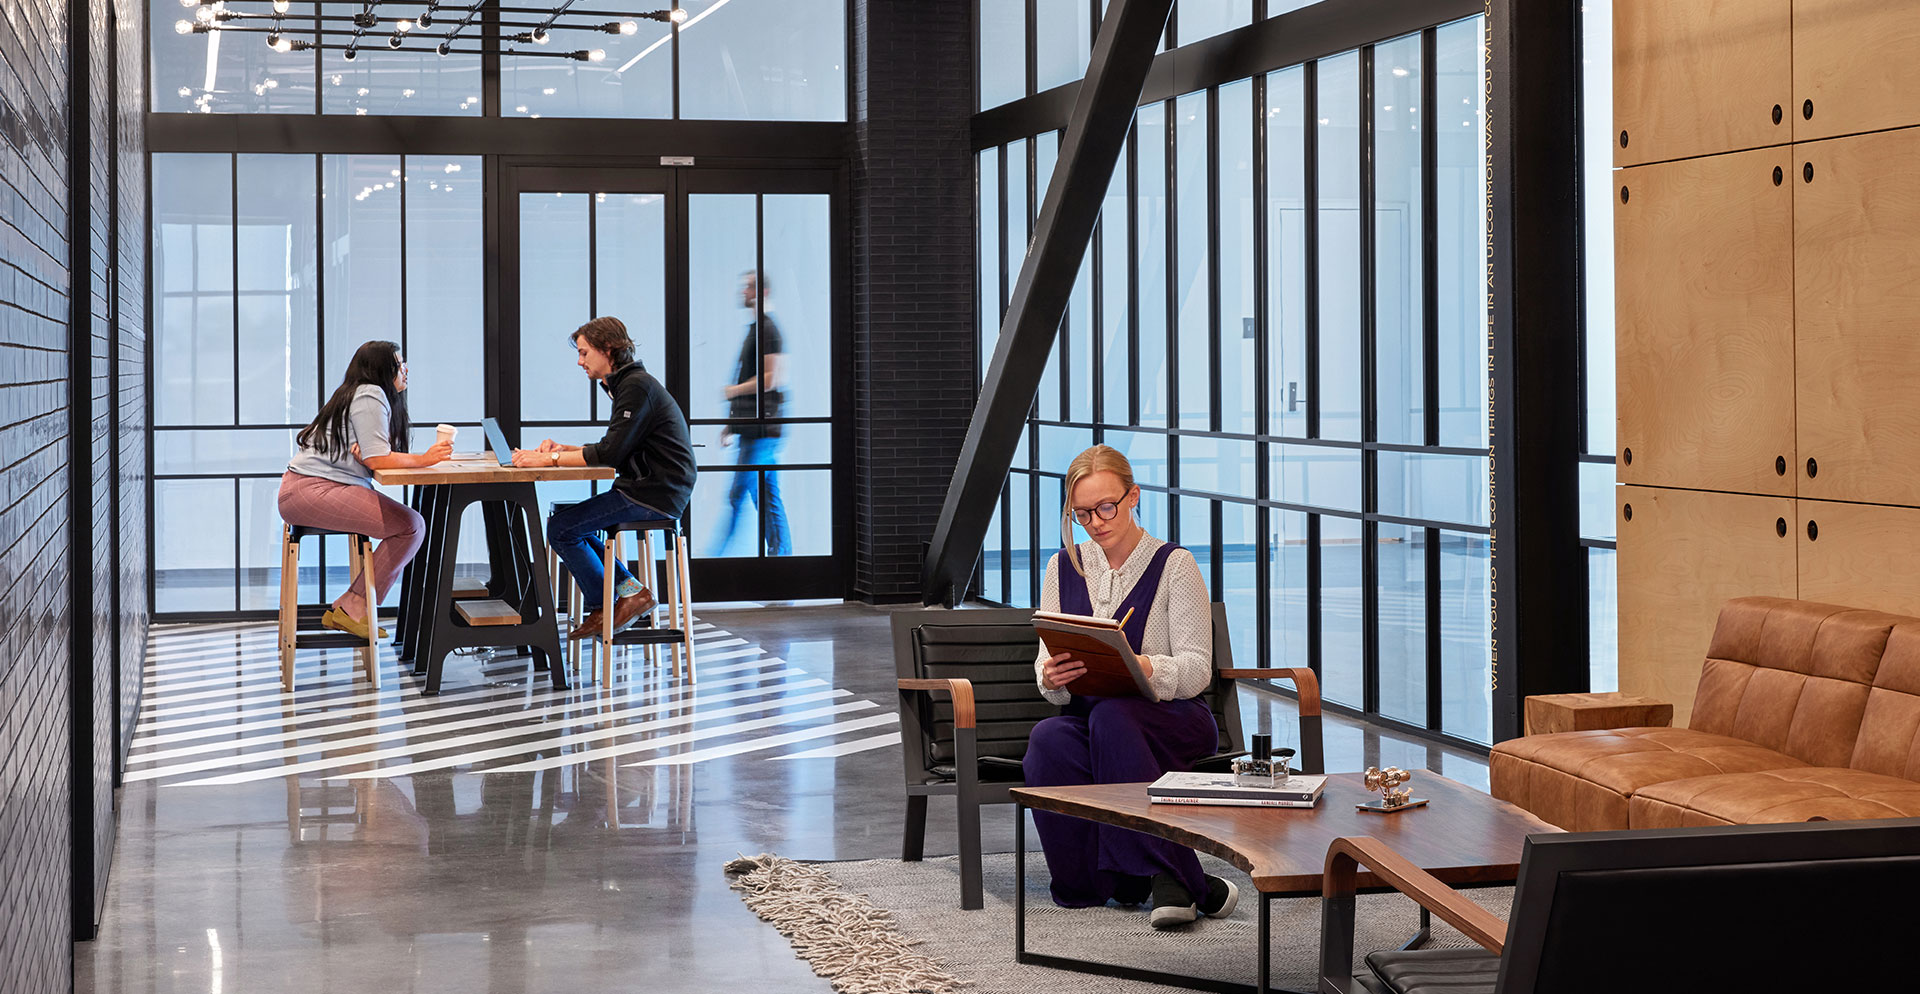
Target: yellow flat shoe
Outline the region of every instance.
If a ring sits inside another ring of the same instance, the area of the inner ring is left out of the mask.
[[[361,639],[368,638],[367,622],[353,618],[337,608],[329,608],[323,615],[320,622],[323,627],[353,635]],[[378,634],[383,638],[389,634],[382,628]]]

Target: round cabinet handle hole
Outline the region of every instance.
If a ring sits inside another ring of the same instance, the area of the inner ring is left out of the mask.
[[[1783,110],[1780,104],[1775,104],[1772,108],[1772,120],[1775,125],[1782,123],[1783,117]]]
[[[1814,166],[1810,161],[1803,164],[1803,181],[1810,184],[1814,176]]]
[[[1633,454],[1631,448],[1626,448],[1624,451],[1624,460],[1627,465],[1631,465],[1633,461]]]
[[[1623,515],[1625,520],[1631,521],[1633,516],[1633,510],[1630,503],[1623,505]]]
[[[1775,469],[1778,476],[1785,476],[1787,469],[1787,465],[1784,456],[1780,456],[1776,458]]]
[[[1817,541],[1819,531],[1816,520],[1809,520],[1807,526],[1807,535],[1810,541]]]
[[[1629,140],[1628,132],[1625,130],[1621,130],[1619,138],[1620,147],[1625,148],[1628,146]]]
[[[1808,478],[1813,478],[1817,477],[1817,461],[1810,457],[1807,461],[1806,468]]]
[[[1773,170],[1772,175],[1773,182],[1776,187],[1782,185],[1784,177],[1783,169],[1777,165]]]
[[[1776,530],[1778,537],[1785,538],[1788,532],[1788,527],[1783,516],[1777,519],[1776,524]]]
[[[1810,99],[1806,99],[1803,103],[1802,111],[1804,119],[1811,120],[1813,113],[1813,103]]]

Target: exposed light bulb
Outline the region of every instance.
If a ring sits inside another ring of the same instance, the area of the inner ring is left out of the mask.
[[[187,20],[177,20],[173,28],[177,34],[184,35],[190,34],[193,30],[194,24]]]
[[[342,84],[343,77],[339,74],[333,74],[330,78],[332,85],[338,86]]]
[[[290,8],[290,4],[289,0],[274,0],[273,5],[274,11],[278,14],[286,14]]]
[[[390,172],[390,176],[397,178],[401,176],[400,170],[396,169],[392,169]]]
[[[410,98],[415,95],[416,91],[410,88],[402,91],[403,98]]]
[[[637,23],[631,20],[620,21],[618,29],[620,34],[625,35],[633,35],[637,33]]]
[[[192,8],[199,5],[199,0],[179,0],[180,4],[183,8]]]
[[[515,107],[515,113],[520,114],[524,114],[528,113],[528,107],[525,105],[520,105]]]
[[[543,95],[549,95],[547,96],[555,95],[557,89],[553,87],[547,87],[542,90]]]
[[[550,39],[549,33],[544,29],[536,29],[531,33],[530,37],[533,43],[543,45],[547,44]]]
[[[394,188],[395,184],[393,181],[389,180],[384,185],[385,188],[390,189]]]
[[[457,163],[448,163],[445,167],[444,172],[449,174],[453,173],[460,172],[462,167]]]
[[[389,48],[397,50],[402,46],[402,39],[398,33],[388,36],[387,43]]]
[[[350,47],[343,52],[343,58],[347,61],[354,61],[357,56],[357,50]]]
[[[264,96],[265,92],[265,88],[264,85],[256,84],[253,88],[253,92],[255,92],[256,96]]]
[[[368,96],[370,92],[369,88],[362,87],[357,90],[357,95],[363,97]]]
[[[356,116],[366,116],[368,112],[366,107],[357,107],[355,110]]]
[[[671,10],[669,16],[672,22],[676,24],[681,24],[686,22],[688,18],[688,14],[686,10],[682,8],[676,7]]]
[[[588,60],[594,62],[601,62],[605,60],[606,54],[603,49],[593,49],[588,54]]]
[[[1395,66],[1391,71],[1393,76],[1400,77],[1405,77],[1409,75],[1409,70],[1403,67]]]
[[[183,86],[178,89],[177,93],[180,98],[189,98],[192,94],[191,87]]]
[[[409,20],[403,19],[397,22],[396,27],[398,31],[404,33],[412,30],[414,23]]]
[[[435,50],[437,55],[444,57],[448,55],[450,51],[450,44],[444,40],[436,46]]]
[[[201,6],[195,9],[195,20],[201,23],[211,23],[214,19],[214,11],[211,7]]]
[[[278,86],[278,80],[275,78],[268,78],[263,85],[269,89],[276,89]]]
[[[292,47],[291,41],[280,35],[270,35],[268,39],[269,47],[276,52],[281,53],[285,53],[291,51]]]
[[[432,23],[432,10],[422,12],[417,21],[419,27],[424,28],[429,28]]]

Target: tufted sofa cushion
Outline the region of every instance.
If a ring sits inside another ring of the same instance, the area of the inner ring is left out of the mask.
[[[1920,816],[1920,782],[1848,768],[1794,768],[1738,774],[1709,776],[1649,785],[1638,790],[1629,801],[1629,827],[1636,829],[1809,821],[1813,819],[1846,820]]]
[[[1659,728],[1626,728],[1529,736],[1499,744],[1491,755],[1490,786],[1494,796],[1511,802],[1568,831],[1602,831],[1628,827],[1629,799],[1641,788],[1662,782],[1807,765],[1791,756],[1737,738],[1689,729]]]

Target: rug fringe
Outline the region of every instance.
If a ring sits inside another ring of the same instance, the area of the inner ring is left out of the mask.
[[[911,950],[917,942],[899,934],[889,911],[875,907],[862,896],[846,892],[823,869],[764,852],[757,857],[738,856],[724,864],[731,888],[741,892],[747,907],[790,939],[796,953],[841,994],[955,994],[966,984],[947,972],[940,961]]]

